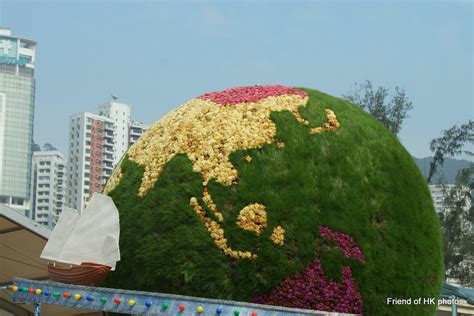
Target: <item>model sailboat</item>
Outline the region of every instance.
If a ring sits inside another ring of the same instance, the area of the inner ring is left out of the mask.
[[[66,207],[59,216],[58,222],[41,254],[41,258],[52,260],[48,266],[49,275],[52,280],[65,283],[95,286],[101,283],[109,272],[115,269],[116,262],[120,260],[119,240],[120,228],[118,211],[111,198],[95,192],[89,203],[80,215],[74,210]]]

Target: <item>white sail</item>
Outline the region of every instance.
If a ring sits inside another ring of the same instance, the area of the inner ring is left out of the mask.
[[[118,211],[110,197],[95,192],[87,207],[82,212],[78,220],[69,228],[68,235],[63,245],[59,254],[53,259],[64,263],[81,265],[81,263],[88,262],[107,265],[115,269],[115,263],[120,260],[120,253],[118,244],[120,231]],[[60,231],[67,230],[67,228],[60,227]],[[53,244],[60,242],[53,240]]]
[[[115,236],[109,235],[105,238],[101,252],[101,258],[98,260],[101,262],[105,262],[106,265],[111,266],[113,271],[115,268],[116,262],[120,260],[120,254],[118,241],[119,240],[114,237]]]
[[[57,223],[51,235],[42,252],[40,257],[46,259],[57,261],[59,261],[60,255],[64,246],[64,245],[69,237],[74,226],[79,219],[79,216],[76,210],[66,207],[65,206],[60,215]]]

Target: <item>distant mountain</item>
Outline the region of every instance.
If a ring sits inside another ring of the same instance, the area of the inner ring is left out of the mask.
[[[460,160],[456,159],[446,158],[442,167],[432,178],[432,184],[436,184],[441,176],[446,180],[446,183],[451,184],[455,183],[455,178],[458,171],[469,166],[470,162],[467,160]],[[433,158],[434,157],[430,157],[420,158],[413,157],[415,161],[422,173],[425,178],[427,178],[429,172],[430,164]]]

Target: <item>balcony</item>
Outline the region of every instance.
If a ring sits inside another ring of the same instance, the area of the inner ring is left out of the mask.
[[[112,132],[107,132],[103,134],[103,137],[106,138],[114,138],[115,136],[116,135]]]
[[[103,156],[105,160],[112,160],[112,161],[114,160],[114,156],[113,154],[103,153]]]
[[[113,124],[107,123],[106,123],[104,127],[104,131],[111,131],[113,133],[115,130],[115,126]]]
[[[113,170],[113,166],[110,164],[111,165],[105,164],[103,167],[104,170],[107,171],[111,171]]]

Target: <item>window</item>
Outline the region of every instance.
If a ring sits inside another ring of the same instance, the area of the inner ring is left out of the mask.
[[[12,198],[12,204],[15,205],[23,205],[23,201],[24,203],[23,199],[19,198]]]
[[[6,64],[4,66],[6,72],[16,73],[16,65],[12,65]]]

